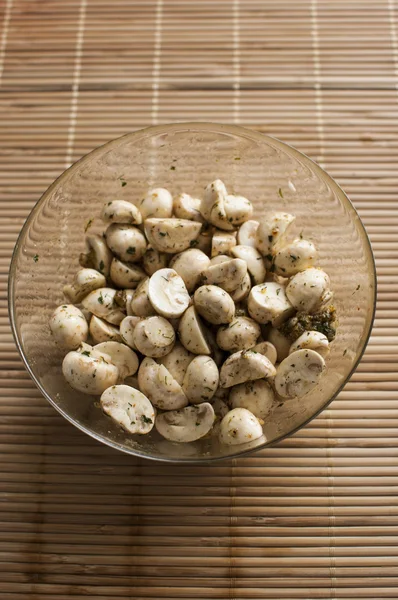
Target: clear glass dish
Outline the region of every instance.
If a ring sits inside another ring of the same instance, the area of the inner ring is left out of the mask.
[[[165,461],[200,462],[238,456],[274,443],[297,431],[322,411],[340,391],[356,367],[366,347],[374,318],[376,285],[374,258],[366,232],[357,213],[345,194],[329,175],[307,157],[284,143],[259,133],[239,127],[207,123],[181,123],[144,129],[112,141],[88,154],[67,170],[51,185],[33,209],[22,230],[15,248],[10,269],[9,288],[10,317],[15,340],[29,374],[48,401],[70,422],[94,438],[114,448],[138,456]],[[116,426],[101,411],[97,398],[78,393],[67,385],[61,373],[62,354],[53,342],[48,325],[49,317],[56,306],[64,302],[62,289],[79,267],[78,258],[85,245],[85,230],[91,219],[90,232],[102,232],[103,226],[98,217],[102,204],[111,199],[137,200],[149,187],[164,186],[174,194],[184,191],[200,197],[206,184],[217,177],[221,178],[232,192],[238,192],[250,199],[254,206],[254,218],[258,218],[267,210],[285,210],[297,216],[294,234],[301,234],[314,241],[319,250],[319,263],[331,277],[339,323],[338,332],[327,361],[327,370],[318,387],[301,400],[290,400],[278,406],[264,425],[264,437],[250,444],[221,448],[215,436],[187,444],[170,443],[154,432],[145,436],[131,436]]]

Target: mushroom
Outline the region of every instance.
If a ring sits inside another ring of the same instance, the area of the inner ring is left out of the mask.
[[[325,363],[323,357],[312,349],[301,349],[293,352],[278,365],[274,382],[276,392],[283,398],[299,398],[303,396],[316,386],[325,368]]]
[[[177,382],[182,385],[186,372],[190,363],[193,359],[195,355],[186,350],[182,344],[177,341],[171,351],[166,355],[158,359],[159,363],[164,365]]]
[[[79,261],[81,266],[91,268],[101,273],[107,278],[109,275],[111,262],[113,257],[112,253],[101,236],[97,235],[90,235],[86,237],[86,243],[89,249],[88,253],[84,253],[80,254]]]
[[[258,419],[250,411],[245,408],[235,408],[228,412],[226,416],[222,419],[220,427],[220,443],[227,445],[236,445],[246,443],[262,437],[263,433],[262,427]]]
[[[323,357],[325,358],[329,353],[329,343],[328,339],[325,335],[318,331],[305,331],[290,347],[289,353],[290,354],[300,349],[310,349],[315,351]]]
[[[200,286],[195,292],[194,297],[194,305],[199,314],[209,322],[213,324],[217,324],[230,323],[233,319],[235,311],[235,306],[233,301],[229,294],[217,286],[211,285]]]
[[[194,198],[188,194],[182,193],[175,198],[173,205],[174,213],[177,218],[185,219],[189,220],[198,221],[203,223],[204,221],[203,217],[200,211],[201,205],[201,200],[197,198]]]
[[[114,254],[118,256],[123,261],[134,263],[140,261],[146,250],[147,244],[145,237],[141,231],[136,227],[131,225],[115,223],[108,227],[104,235],[108,246]]]
[[[125,316],[124,312],[117,306],[114,299],[115,299],[116,290],[111,288],[103,287],[92,292],[82,300],[82,306],[96,316],[106,320],[106,321],[115,325],[119,325],[122,320]]]
[[[289,244],[280,249],[275,256],[273,264],[276,274],[286,277],[289,277],[305,269],[312,267],[317,257],[317,252],[313,243],[304,239],[296,239]]]
[[[173,410],[187,406],[188,400],[181,387],[164,365],[158,363],[151,358],[145,357],[141,364],[138,373],[138,382],[140,390],[145,393],[155,406],[163,410]]]
[[[210,260],[209,266],[212,266],[220,264],[224,262],[228,262],[228,261],[232,260],[232,257],[228,255],[222,254],[212,257]]]
[[[144,278],[139,284],[131,301],[130,305],[132,313],[137,316],[144,317],[151,316],[157,314],[151,303],[149,299],[148,291],[149,289],[149,278]]]
[[[259,226],[259,222],[255,220],[248,220],[241,225],[238,231],[237,236],[237,240],[239,245],[250,246],[256,248],[256,238],[257,230]]]
[[[242,224],[251,218],[253,211],[253,207],[251,202],[246,198],[242,196],[238,195],[228,194],[224,200],[224,208],[226,215],[227,221],[234,226],[238,226]]]
[[[165,317],[174,318],[180,317],[186,310],[190,302],[190,298],[184,282],[182,278],[174,269],[168,268],[164,268],[154,273],[150,278],[148,286],[148,293],[149,301],[157,312]]]
[[[246,350],[253,347],[261,333],[260,327],[253,319],[246,317],[235,317],[230,323],[219,328],[217,334],[217,345],[224,350],[232,352],[236,352],[240,350]]]
[[[154,357],[161,357],[169,353],[173,348],[175,341],[175,333],[171,324],[164,318],[160,316],[152,316],[140,320],[134,328],[133,335],[134,346],[145,356]]]
[[[113,283],[120,288],[131,289],[136,288],[140,281],[146,277],[145,271],[135,264],[123,262],[117,258],[114,258],[111,263],[110,274]]]
[[[132,314],[130,305],[132,299],[134,295],[134,290],[130,289],[121,289],[116,292],[114,300],[117,305],[123,310],[125,310],[128,316]]]
[[[160,252],[154,248],[150,247],[145,253],[142,259],[142,264],[144,269],[146,273],[150,276],[158,270],[167,267],[168,261],[168,255]]]
[[[155,421],[155,426],[160,435],[173,442],[191,442],[201,438],[209,432],[213,425],[215,417],[213,407],[208,403],[204,403],[183,408],[158,415]]]
[[[245,261],[247,265],[247,269],[254,283],[255,284],[259,284],[264,282],[266,275],[266,270],[263,259],[261,255],[256,248],[250,246],[238,245],[231,249],[231,253],[235,258],[241,259]]]
[[[274,391],[269,383],[261,378],[257,380],[248,382],[235,386],[231,389],[229,398],[232,408],[244,408],[248,410],[258,418],[264,420],[270,413],[273,407],[275,399]]]
[[[191,404],[198,404],[210,401],[214,395],[217,389],[219,381],[219,374],[217,366],[213,359],[208,356],[203,355],[201,356],[196,356],[189,364],[183,380],[182,388]]]
[[[208,355],[211,354],[211,350],[206,338],[206,331],[194,306],[189,306],[181,318],[178,331],[181,342],[186,349],[194,354],[204,354]]]
[[[125,379],[125,377],[133,375],[138,370],[139,362],[137,355],[133,350],[124,344],[114,341],[106,341],[94,346],[94,350],[107,354],[110,358],[110,362],[118,368],[119,374],[119,380]]]
[[[228,292],[236,290],[242,283],[247,271],[247,266],[245,261],[235,258],[236,259],[230,259],[217,264],[213,264],[206,268],[202,273],[202,279],[205,284],[213,284],[221,287]]]
[[[216,180],[206,186],[203,200],[202,200],[200,209],[203,216],[206,221],[211,221],[211,216],[213,209],[223,206],[224,200],[227,195],[227,191],[225,185],[220,179],[216,179]],[[232,225],[230,228],[233,229]]]
[[[94,315],[92,315],[89,325],[89,330],[91,337],[96,344],[103,342],[110,341],[121,342],[122,338],[119,331],[119,328],[113,325]]]
[[[168,190],[164,188],[155,188],[150,190],[149,190],[145,197],[138,202],[138,207],[144,220],[151,217],[162,218],[168,218],[172,216],[173,208],[173,200],[172,196]]]
[[[252,347],[252,351],[257,352],[268,358],[274,366],[277,361],[277,351],[274,345],[269,341],[262,341]]]
[[[230,293],[231,297],[235,303],[241,302],[243,300],[247,297],[250,291],[251,287],[251,281],[249,273],[246,274],[241,284],[234,290]]]
[[[333,295],[330,289],[330,280],[328,275],[321,269],[310,267],[298,273],[291,278],[286,288],[286,295],[293,306],[299,311],[310,313],[317,311],[324,305],[331,300]]]
[[[137,207],[133,204],[124,200],[116,200],[104,204],[101,215],[101,219],[106,223],[118,223],[138,225],[142,223],[142,216]]]
[[[121,321],[120,326],[120,334],[122,339],[127,345],[135,350],[137,349],[134,342],[134,330],[137,324],[141,321],[141,317],[135,316],[127,316]]]
[[[220,383],[221,387],[228,388],[241,383],[258,379],[273,377],[276,372],[274,365],[266,357],[259,353],[248,350],[233,353],[224,363],[221,368],[220,375]]]
[[[52,334],[57,344],[61,347],[68,350],[73,350],[79,347],[88,337],[88,324],[81,310],[73,305],[69,304],[65,304],[56,308],[51,317],[49,323]]]
[[[160,252],[176,254],[185,250],[193,245],[200,232],[202,225],[201,223],[184,219],[166,218],[149,218],[144,222],[145,229],[145,233],[150,244]]]
[[[279,212],[274,213],[266,213],[261,220],[257,230],[256,241],[256,246],[263,256],[266,256],[273,253],[274,248],[281,245],[286,236],[288,229],[295,220],[295,216],[287,213]]]
[[[220,255],[224,255],[230,252],[233,247],[236,246],[236,233],[229,233],[224,231],[216,230],[214,233],[212,238],[211,255],[213,257]]]
[[[155,420],[155,412],[151,403],[147,397],[138,390],[128,385],[115,385],[105,390],[100,399],[100,403],[103,411],[114,421],[130,434],[147,434],[152,430]]]
[[[192,248],[174,256],[170,262],[170,267],[172,267],[184,281],[186,288],[189,293],[193,293],[194,290],[199,282],[202,271],[208,267],[210,263],[210,260],[206,254],[200,250]]]
[[[250,292],[247,305],[250,316],[259,323],[264,324],[270,322],[275,326],[279,326],[295,312],[286,296],[284,287],[274,282],[268,282],[253,287]]]
[[[192,242],[191,242],[190,246],[194,247],[199,250],[210,256],[211,250],[212,239],[213,227],[210,226],[206,229],[203,228],[197,238]]]
[[[107,362],[103,356],[83,347],[80,351],[71,351],[65,357],[62,364],[62,371],[66,380],[72,388],[85,394],[100,395],[108,388],[117,383],[119,376],[119,372],[117,367],[109,362]]]
[[[277,362],[283,361],[289,354],[290,347],[291,343],[288,338],[281,333],[277,328],[271,327],[268,333],[268,341],[275,347],[277,354]]]
[[[103,274],[94,269],[88,268],[81,268],[76,274],[72,283],[64,286],[63,290],[64,294],[69,301],[73,303],[80,303],[82,299],[92,291],[105,286],[106,284],[106,279]]]

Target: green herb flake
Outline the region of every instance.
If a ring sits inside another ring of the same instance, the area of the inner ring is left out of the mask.
[[[285,197],[283,195],[282,189],[280,188],[279,188],[278,193],[281,198]]]
[[[143,423],[148,424],[152,424],[153,422],[151,418],[149,418],[145,415],[141,415],[141,421],[142,419]]]
[[[164,237],[168,234],[164,232],[163,232],[159,232],[159,234],[160,236]]]
[[[39,255],[37,254],[35,254],[33,258],[33,260],[36,264],[37,263],[39,259]]]
[[[273,235],[269,235],[268,238],[268,240],[271,244],[273,240]]]
[[[347,352],[347,349],[345,349],[343,353],[343,356],[345,356]]]
[[[80,354],[87,356],[90,356],[90,352],[88,351],[84,351]]]
[[[135,254],[136,250],[136,248],[131,246],[127,248],[126,252],[131,255]]]
[[[198,240],[191,240],[190,243],[190,247],[194,247],[194,246],[198,245],[199,241],[198,243]]]
[[[102,291],[98,297],[98,301],[102,306],[104,303],[103,297],[102,295]]]
[[[117,179],[121,182],[121,186],[123,187],[127,185],[127,181],[124,179],[124,175],[122,175]]]
[[[176,168],[173,164],[170,168],[170,170],[175,171],[176,169]]]
[[[281,290],[281,288],[279,288],[276,290],[276,294],[278,297]]]
[[[266,259],[272,262],[273,258],[272,254],[267,254],[265,257]]]
[[[195,425],[196,427],[200,426],[200,422],[196,422]]]
[[[291,254],[289,255],[293,262],[297,260],[299,258],[295,255]]]
[[[84,230],[85,234],[91,226],[93,222],[93,219],[89,219],[85,226]]]
[[[234,159],[235,161],[239,161],[240,159],[240,157],[235,157]]]

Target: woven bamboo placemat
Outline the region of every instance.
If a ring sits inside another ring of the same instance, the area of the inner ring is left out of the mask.
[[[0,600],[37,600],[145,598],[314,599],[398,598],[398,377],[397,373],[398,195],[398,5],[389,0],[2,0],[0,42],[0,279],[1,384],[0,399]],[[149,124],[195,119],[237,123],[278,136],[319,161],[349,193],[367,226],[376,255],[379,278],[378,311],[370,345],[355,375],[331,407],[304,429],[280,445],[241,460],[204,467],[170,466],[135,460],[100,445],[68,425],[40,396],[23,368],[12,339],[7,317],[6,290],[9,260],[16,237],[30,209],[49,183],[70,163],[106,140]]]

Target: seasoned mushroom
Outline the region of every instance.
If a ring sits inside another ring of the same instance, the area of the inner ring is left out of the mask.
[[[286,277],[289,277],[314,265],[317,257],[317,252],[313,243],[307,240],[301,239],[295,239],[294,241],[280,249],[275,256],[274,261],[274,266],[276,274]]]
[[[263,259],[260,253],[254,247],[241,245],[238,245],[231,249],[231,254],[235,257],[241,259],[245,261],[247,265],[247,269],[252,279],[254,284],[259,284],[264,282],[266,275],[266,270]]]
[[[88,253],[84,253],[80,254],[79,261],[82,267],[92,268],[107,277],[109,276],[111,262],[113,257],[112,253],[101,236],[97,235],[90,235],[86,237],[86,243],[89,249]]]
[[[151,303],[149,299],[148,291],[149,289],[149,278],[144,278],[139,284],[131,301],[130,305],[132,313],[137,316],[144,317],[151,316],[157,314]]]
[[[255,415],[259,419],[264,420],[270,413],[274,404],[275,396],[271,385],[266,381],[262,379],[248,382],[232,387],[229,398],[232,408],[245,408]]]
[[[119,308],[115,302],[115,298],[116,290],[106,287],[100,288],[92,292],[82,300],[82,306],[96,316],[106,320],[106,321],[115,325],[119,325],[122,320],[125,316],[124,312]]]
[[[166,268],[158,271],[151,276],[149,281],[148,290],[149,301],[158,313],[166,317],[173,318],[178,318],[185,312],[190,302],[190,297],[183,280],[174,269]]]
[[[168,255],[160,252],[154,248],[148,248],[144,255],[142,259],[142,264],[144,269],[146,273],[150,276],[154,273],[160,269],[167,267],[168,261]]]
[[[217,389],[219,381],[219,374],[217,366],[213,359],[206,355],[202,356],[197,356],[190,362],[183,380],[182,388],[191,404],[198,404],[210,401],[213,397]]]
[[[276,391],[281,397],[286,398],[302,397],[317,385],[325,367],[325,362],[321,355],[310,349],[302,349],[293,352],[278,365],[274,382]]]
[[[211,226],[205,229],[204,230],[204,226],[196,239],[190,245],[203,252],[208,255],[210,255],[211,251],[212,236],[213,230]]]
[[[294,309],[286,297],[285,290],[283,286],[273,282],[268,282],[253,287],[250,292],[247,305],[250,316],[259,323],[264,324],[270,322],[275,326],[279,326],[294,313]]]
[[[106,243],[115,255],[116,255],[123,261],[134,263],[140,261],[146,251],[147,243],[144,235],[137,227],[125,224],[114,223],[107,228],[105,235]]]
[[[234,226],[238,226],[242,224],[251,218],[253,211],[253,207],[250,201],[246,198],[242,196],[238,195],[228,194],[224,200],[224,208],[226,215],[227,221]]]
[[[201,438],[209,432],[213,425],[215,417],[213,407],[208,403],[204,403],[183,408],[158,415],[155,421],[155,426],[160,435],[173,442],[191,442]]]
[[[120,334],[122,339],[127,345],[135,350],[137,349],[134,342],[134,330],[136,326],[140,321],[142,317],[134,316],[126,316],[120,324]]]
[[[137,265],[130,263],[123,262],[115,257],[111,262],[110,275],[113,283],[120,288],[131,289],[136,288],[140,281],[146,277],[146,273]]]
[[[273,377],[276,372],[274,365],[266,357],[259,353],[248,350],[236,352],[229,357],[222,366],[220,373],[220,383],[221,387],[228,388],[238,384],[259,379]]]
[[[160,252],[176,254],[183,251],[193,245],[199,234],[202,226],[201,223],[184,219],[164,218],[149,218],[144,223],[145,229],[145,233],[150,244]]]
[[[249,273],[246,274],[241,284],[234,290],[230,293],[231,297],[235,303],[241,302],[243,300],[247,297],[250,291],[251,287],[251,281]]]
[[[222,419],[220,427],[220,443],[227,445],[236,445],[249,442],[259,438],[263,435],[262,427],[258,419],[248,410],[244,408],[235,408],[228,412],[226,416]]]
[[[220,255],[225,255],[229,253],[234,246],[236,246],[236,232],[230,233],[224,231],[216,230],[213,235],[212,239],[211,256],[214,257]]]
[[[56,308],[51,317],[49,323],[52,334],[57,344],[64,349],[72,350],[78,348],[82,342],[86,341],[88,334],[88,324],[81,310],[74,306],[69,304],[65,304]]]
[[[209,266],[212,266],[220,264],[224,262],[228,262],[228,261],[232,260],[231,256],[225,255],[226,254],[222,254],[215,256],[210,259],[210,263]]]
[[[310,349],[315,351],[323,357],[326,357],[329,353],[329,341],[325,335],[317,331],[308,331],[304,333],[291,345],[289,353],[292,353],[300,349]]]
[[[76,274],[72,284],[65,285],[63,289],[64,294],[69,301],[73,303],[80,303],[82,299],[92,291],[105,286],[106,284],[106,279],[102,273],[90,268],[81,268]]]
[[[199,282],[202,271],[208,267],[210,263],[210,260],[206,254],[200,250],[192,248],[174,256],[170,262],[170,267],[174,269],[183,280],[185,284],[186,288],[189,293],[193,293],[194,290]]]
[[[118,380],[119,374],[118,368],[106,360],[103,356],[83,347],[80,351],[71,351],[65,357],[62,364],[62,371],[66,380],[72,388],[83,393],[95,395],[100,395],[109,387],[116,384]]]
[[[220,179],[217,179],[205,187],[204,197],[201,203],[200,211],[203,216],[205,220],[211,222],[211,215],[213,210],[219,208],[223,207],[224,200],[227,195],[227,191],[225,185]],[[233,229],[232,225],[230,228]],[[225,212],[224,217],[225,219]]]
[[[150,190],[149,190],[146,196],[138,202],[138,207],[144,220],[152,217],[161,218],[167,218],[172,216],[173,208],[173,200],[172,196],[168,190],[164,188],[155,188]]]
[[[137,207],[133,204],[124,200],[116,200],[104,204],[101,215],[101,219],[106,223],[120,223],[138,225],[142,223],[142,217],[140,212]]]
[[[99,318],[94,315],[92,315],[89,326],[89,330],[91,337],[96,344],[108,341],[112,341],[121,342],[122,338],[119,331],[119,328]]]
[[[175,333],[171,324],[164,318],[160,316],[154,316],[140,320],[136,325],[133,332],[133,341],[135,346],[144,356],[155,357],[162,357],[169,353],[173,348],[175,341]]]
[[[333,295],[330,289],[330,281],[329,277],[323,270],[316,268],[309,268],[294,275],[289,282],[286,288],[286,295],[293,306],[299,311],[310,313],[317,311],[324,305],[331,300]]]
[[[277,361],[277,351],[275,347],[271,342],[267,341],[262,341],[252,347],[252,351],[257,352],[267,357],[274,366]]]
[[[254,220],[248,220],[241,225],[238,231],[237,236],[237,240],[239,245],[250,246],[256,248],[256,238],[257,230],[259,226],[259,222]]]
[[[155,412],[152,405],[146,396],[136,389],[127,385],[114,385],[106,390],[102,395],[100,401],[103,411],[114,421],[129,433],[134,434],[146,434],[150,432],[154,425],[155,419]]]
[[[125,377],[133,375],[137,371],[139,364],[138,358],[135,352],[125,344],[114,341],[107,341],[96,345],[94,350],[107,354],[110,358],[110,362],[118,368],[119,374],[119,381],[125,379]]]
[[[288,229],[295,219],[295,216],[287,213],[279,212],[274,213],[266,213],[261,220],[257,230],[256,243],[257,249],[265,256],[272,254],[274,249],[282,244],[286,236]]]
[[[277,352],[277,362],[283,361],[289,354],[290,347],[291,343],[288,338],[281,333],[277,328],[271,327],[268,334],[268,340],[275,348]]]
[[[194,306],[189,306],[181,318],[178,330],[180,341],[186,349],[194,354],[204,354],[208,355],[211,354],[211,349],[206,338],[206,331]]]
[[[230,324],[220,327],[217,333],[217,342],[220,348],[227,351],[234,352],[241,350],[246,350],[253,347],[261,333],[259,325],[252,319],[245,317],[235,317]]]
[[[235,305],[228,293],[216,286],[212,285],[200,286],[195,292],[194,297],[194,305],[199,314],[209,322],[213,324],[217,324],[230,323],[233,319],[235,311]]]
[[[166,355],[158,359],[159,363],[164,365],[177,382],[182,385],[186,372],[190,363],[194,359],[195,355],[186,350],[182,344],[177,341],[171,351]]]
[[[132,316],[131,305],[130,307],[131,301],[134,295],[134,290],[130,289],[126,289],[122,290],[118,290],[115,295],[114,299],[116,304],[123,310],[125,310],[128,316]]]
[[[246,262],[240,259],[229,259],[217,264],[213,264],[206,268],[202,273],[203,282],[206,284],[213,284],[221,287],[228,292],[236,290],[242,283],[247,272],[247,267]]]
[[[173,410],[187,406],[188,400],[181,387],[164,365],[156,363],[153,359],[146,357],[141,364],[138,373],[138,381],[140,390],[145,393],[155,406],[163,410]]]
[[[200,210],[201,204],[201,200],[197,198],[194,198],[188,194],[182,193],[175,198],[173,206],[175,216],[178,218],[202,222],[203,224],[204,220]]]

